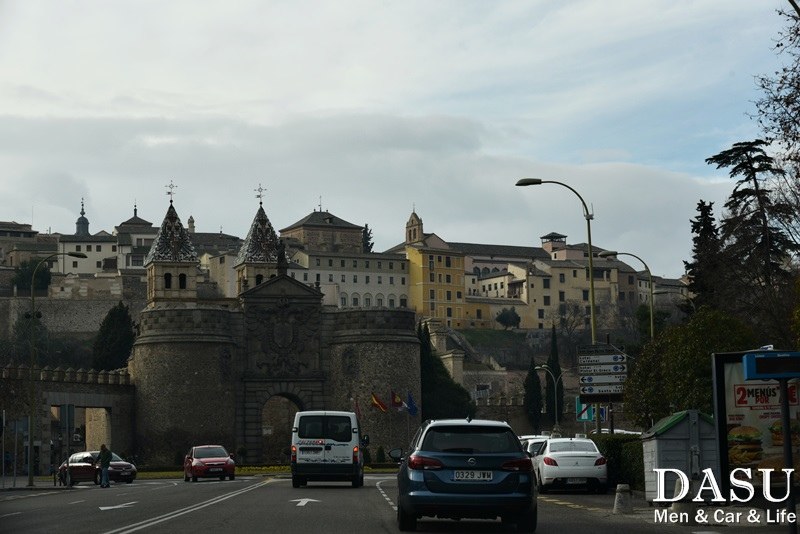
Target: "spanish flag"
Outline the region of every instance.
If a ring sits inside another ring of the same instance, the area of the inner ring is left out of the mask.
[[[403,401],[399,394],[392,390],[391,393],[391,403],[392,407],[400,409],[404,408],[403,407]]]
[[[371,405],[376,408],[380,410],[381,412],[385,413],[387,412],[387,408],[385,404],[376,396],[374,392],[372,392],[371,395]]]

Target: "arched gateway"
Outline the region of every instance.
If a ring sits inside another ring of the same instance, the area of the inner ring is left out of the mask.
[[[282,435],[288,436],[294,412],[303,409],[350,410],[360,412],[362,428],[371,435],[374,446],[401,446],[405,437],[392,429],[399,414],[368,409],[371,392],[409,391],[419,400],[419,350],[413,311],[404,309],[342,310],[322,306],[323,293],[286,275],[284,251],[261,205],[234,266],[239,294],[237,299],[206,297],[198,289],[199,263],[190,239],[171,202],[167,214],[145,262],[148,275],[148,304],[140,316],[139,331],[128,366],[135,392],[135,440],[138,453],[151,464],[173,464],[192,444],[219,443],[253,463],[280,461]],[[166,285],[165,280],[183,278],[186,283]]]

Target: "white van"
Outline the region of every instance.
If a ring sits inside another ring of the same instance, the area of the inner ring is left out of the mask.
[[[292,484],[295,488],[306,485],[308,481],[351,481],[353,487],[363,486],[364,480],[363,463],[363,448],[369,444],[368,435],[361,436],[360,426],[355,413],[340,411],[302,411],[296,413],[292,429],[291,462]]]

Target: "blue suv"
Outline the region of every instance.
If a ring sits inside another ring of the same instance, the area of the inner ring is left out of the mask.
[[[468,518],[501,518],[504,523],[515,523],[518,532],[534,532],[537,524],[537,504],[531,458],[522,448],[516,435],[506,422],[468,419],[427,420],[417,431],[406,454],[402,449],[389,450],[389,456],[400,464],[398,479],[397,520],[401,531],[414,531],[418,519],[424,516],[455,519]]]

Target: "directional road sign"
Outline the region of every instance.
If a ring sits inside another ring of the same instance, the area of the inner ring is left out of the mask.
[[[610,375],[603,375],[581,376],[580,379],[580,383],[583,385],[612,384],[625,382],[627,378],[627,374],[618,374],[614,375],[608,374]]]
[[[618,374],[627,372],[627,364],[610,364],[608,365],[580,365],[578,368],[579,373],[582,375],[609,373]]]
[[[623,354],[606,354],[602,355],[584,355],[578,356],[578,364],[613,364],[622,363],[627,361],[627,355]]]
[[[598,386],[581,386],[580,391],[581,395],[608,394],[623,394],[623,385],[600,385]]]

